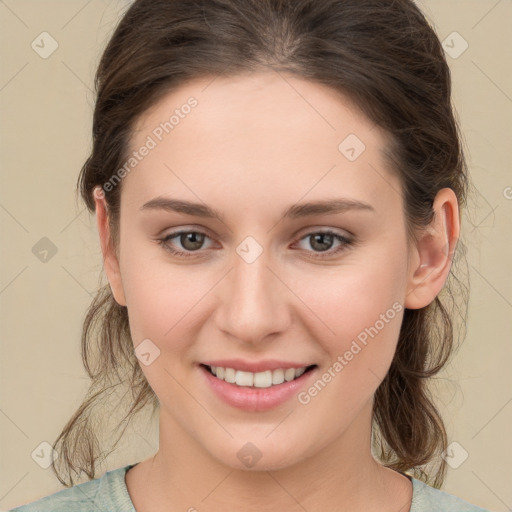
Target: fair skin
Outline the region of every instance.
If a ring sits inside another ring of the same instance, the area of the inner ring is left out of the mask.
[[[377,463],[371,453],[372,397],[389,369],[396,347],[404,308],[426,307],[441,290],[448,275],[459,226],[457,199],[451,189],[442,189],[435,198],[433,223],[414,242],[407,237],[400,181],[387,167],[381,152],[387,141],[386,135],[345,99],[325,86],[271,72],[190,82],[168,95],[140,118],[131,142],[132,151],[141,147],[155,128],[193,95],[199,103],[122,181],[119,246],[116,251],[111,242],[104,197],[96,196],[96,214],[106,273],[116,301],[127,307],[134,346],[149,338],[161,353],[149,366],[140,365],[160,404],[159,452],[132,468],[126,475],[127,488],[137,512],[238,510],[243,511],[323,511],[327,510],[408,512],[411,506],[412,486],[408,478]],[[309,389],[349,348],[358,335],[375,322],[396,303],[402,307],[307,405],[299,402],[296,396],[266,411],[246,411],[224,402],[207,386],[199,363],[206,360],[240,358],[248,361],[274,359],[317,365],[305,378],[301,391]],[[294,204],[337,198],[361,202],[370,207],[284,219],[283,211]],[[156,197],[169,197],[205,204],[221,213],[223,219],[194,216],[162,209],[140,208]],[[203,244],[180,235],[167,241],[167,246],[192,254],[190,258],[173,255],[156,241],[180,229],[206,234]],[[337,147],[350,134],[356,134],[367,148],[355,161],[349,161]],[[263,250],[250,264],[237,253],[237,247],[250,235]],[[329,229],[355,242],[347,245],[333,237],[323,252],[309,235]],[[249,469],[236,453],[250,441],[262,455]]]

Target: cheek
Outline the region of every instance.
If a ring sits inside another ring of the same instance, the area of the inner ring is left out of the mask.
[[[316,270],[303,273],[296,289],[297,294],[311,310],[317,314],[316,318],[322,322],[324,335],[330,332],[334,338],[345,338],[355,336],[365,328],[373,325],[396,302],[403,304],[406,285],[406,257],[382,259],[376,254],[374,258],[369,258],[339,266],[328,272]]]
[[[308,307],[316,315],[304,315],[303,318],[309,318],[307,327],[312,336],[326,352],[331,365],[336,361],[340,363],[333,372],[344,377],[337,379],[334,387],[341,386],[347,389],[359,389],[358,393],[368,394],[375,389],[388,371],[396,349],[403,313],[403,305],[406,286],[406,248],[404,244],[403,250],[397,250],[397,246],[385,248],[381,252],[375,251],[372,257],[361,256],[326,273],[314,271],[302,275],[297,293]]]
[[[337,425],[340,429],[371,399],[388,372],[395,353],[403,315],[403,299],[401,292],[403,285],[399,287],[399,274],[385,273],[368,269],[365,273],[352,273],[352,277],[331,284],[331,293],[323,297],[322,321],[312,321],[308,329],[327,354],[327,360],[320,370],[317,381],[298,396],[298,402],[306,407],[312,418],[318,418],[318,428],[325,428],[325,410],[338,412],[341,423]]]
[[[170,348],[179,350],[185,342],[180,344],[179,338],[184,339],[176,334],[194,319],[194,305],[198,302],[201,292],[192,286],[190,277],[183,272],[173,272],[171,268],[164,274],[160,275],[155,267],[149,268],[139,265],[135,271],[127,274],[126,280],[128,284],[126,294],[126,298],[133,340],[135,345],[145,338],[154,339],[156,343],[161,344],[164,340],[172,338],[175,340]]]
[[[190,362],[187,358],[194,339],[193,332],[194,326],[199,322],[197,304],[205,290],[199,291],[184,266],[176,268],[154,258],[154,252],[145,258],[141,251],[125,258],[122,271],[131,335],[135,349],[139,346],[145,347],[143,352],[150,352],[152,359],[154,354],[159,354],[146,366],[141,358],[140,366],[149,384],[158,397],[159,401],[180,410],[185,406],[188,397],[181,387],[172,377],[183,379],[183,368]]]
[[[177,271],[170,265],[166,265],[162,258],[155,249],[153,243],[137,240],[127,232],[121,234],[121,254],[120,267],[130,322],[130,327],[135,347],[144,339],[149,338],[159,344],[166,334],[170,335],[174,326],[190,307],[188,297],[194,297],[194,290],[189,276],[184,271]]]
[[[134,241],[130,251],[130,240],[128,235],[125,239],[125,249],[121,263],[121,270],[128,312],[131,336],[135,348],[145,339],[151,340],[158,348],[162,357],[156,360],[157,364],[142,368],[151,385],[157,377],[159,367],[161,371],[163,364],[169,371],[181,373],[194,360],[194,355],[191,351],[198,333],[210,316],[211,310],[210,292],[219,280],[219,269],[212,270],[207,263],[198,265],[172,263],[162,248],[157,249],[151,244],[145,244]],[[162,374],[163,378],[168,380],[167,374]]]

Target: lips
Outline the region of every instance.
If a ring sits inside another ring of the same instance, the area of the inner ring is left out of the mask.
[[[301,363],[278,361],[245,362],[240,360],[218,360],[198,365],[202,375],[209,388],[224,402],[233,407],[247,411],[256,412],[262,412],[284,404],[315,378],[317,365],[305,365]],[[288,379],[283,378],[288,371]],[[274,382],[277,374],[276,384]],[[254,370],[245,370],[249,368]]]

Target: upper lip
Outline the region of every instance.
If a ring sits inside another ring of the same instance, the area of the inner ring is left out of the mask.
[[[270,370],[307,367],[313,364],[286,361],[271,359],[259,361],[248,361],[241,359],[223,359],[221,360],[215,360],[205,361],[200,363],[209,366],[221,367],[228,368],[232,368],[236,370],[246,371],[254,373]]]

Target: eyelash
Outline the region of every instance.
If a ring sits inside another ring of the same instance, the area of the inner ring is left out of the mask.
[[[347,249],[354,244],[354,240],[350,239],[331,230],[311,232],[300,238],[298,241],[300,241],[311,236],[320,234],[323,235],[331,235],[343,244],[337,249],[314,253],[308,257],[315,259],[323,259],[337,255]],[[182,230],[169,234],[162,238],[157,240],[159,244],[167,251],[175,256],[188,258],[198,256],[194,254],[200,250],[187,252],[178,250],[171,248],[168,244],[169,241],[183,234],[199,234],[209,238],[207,234],[200,231]]]

